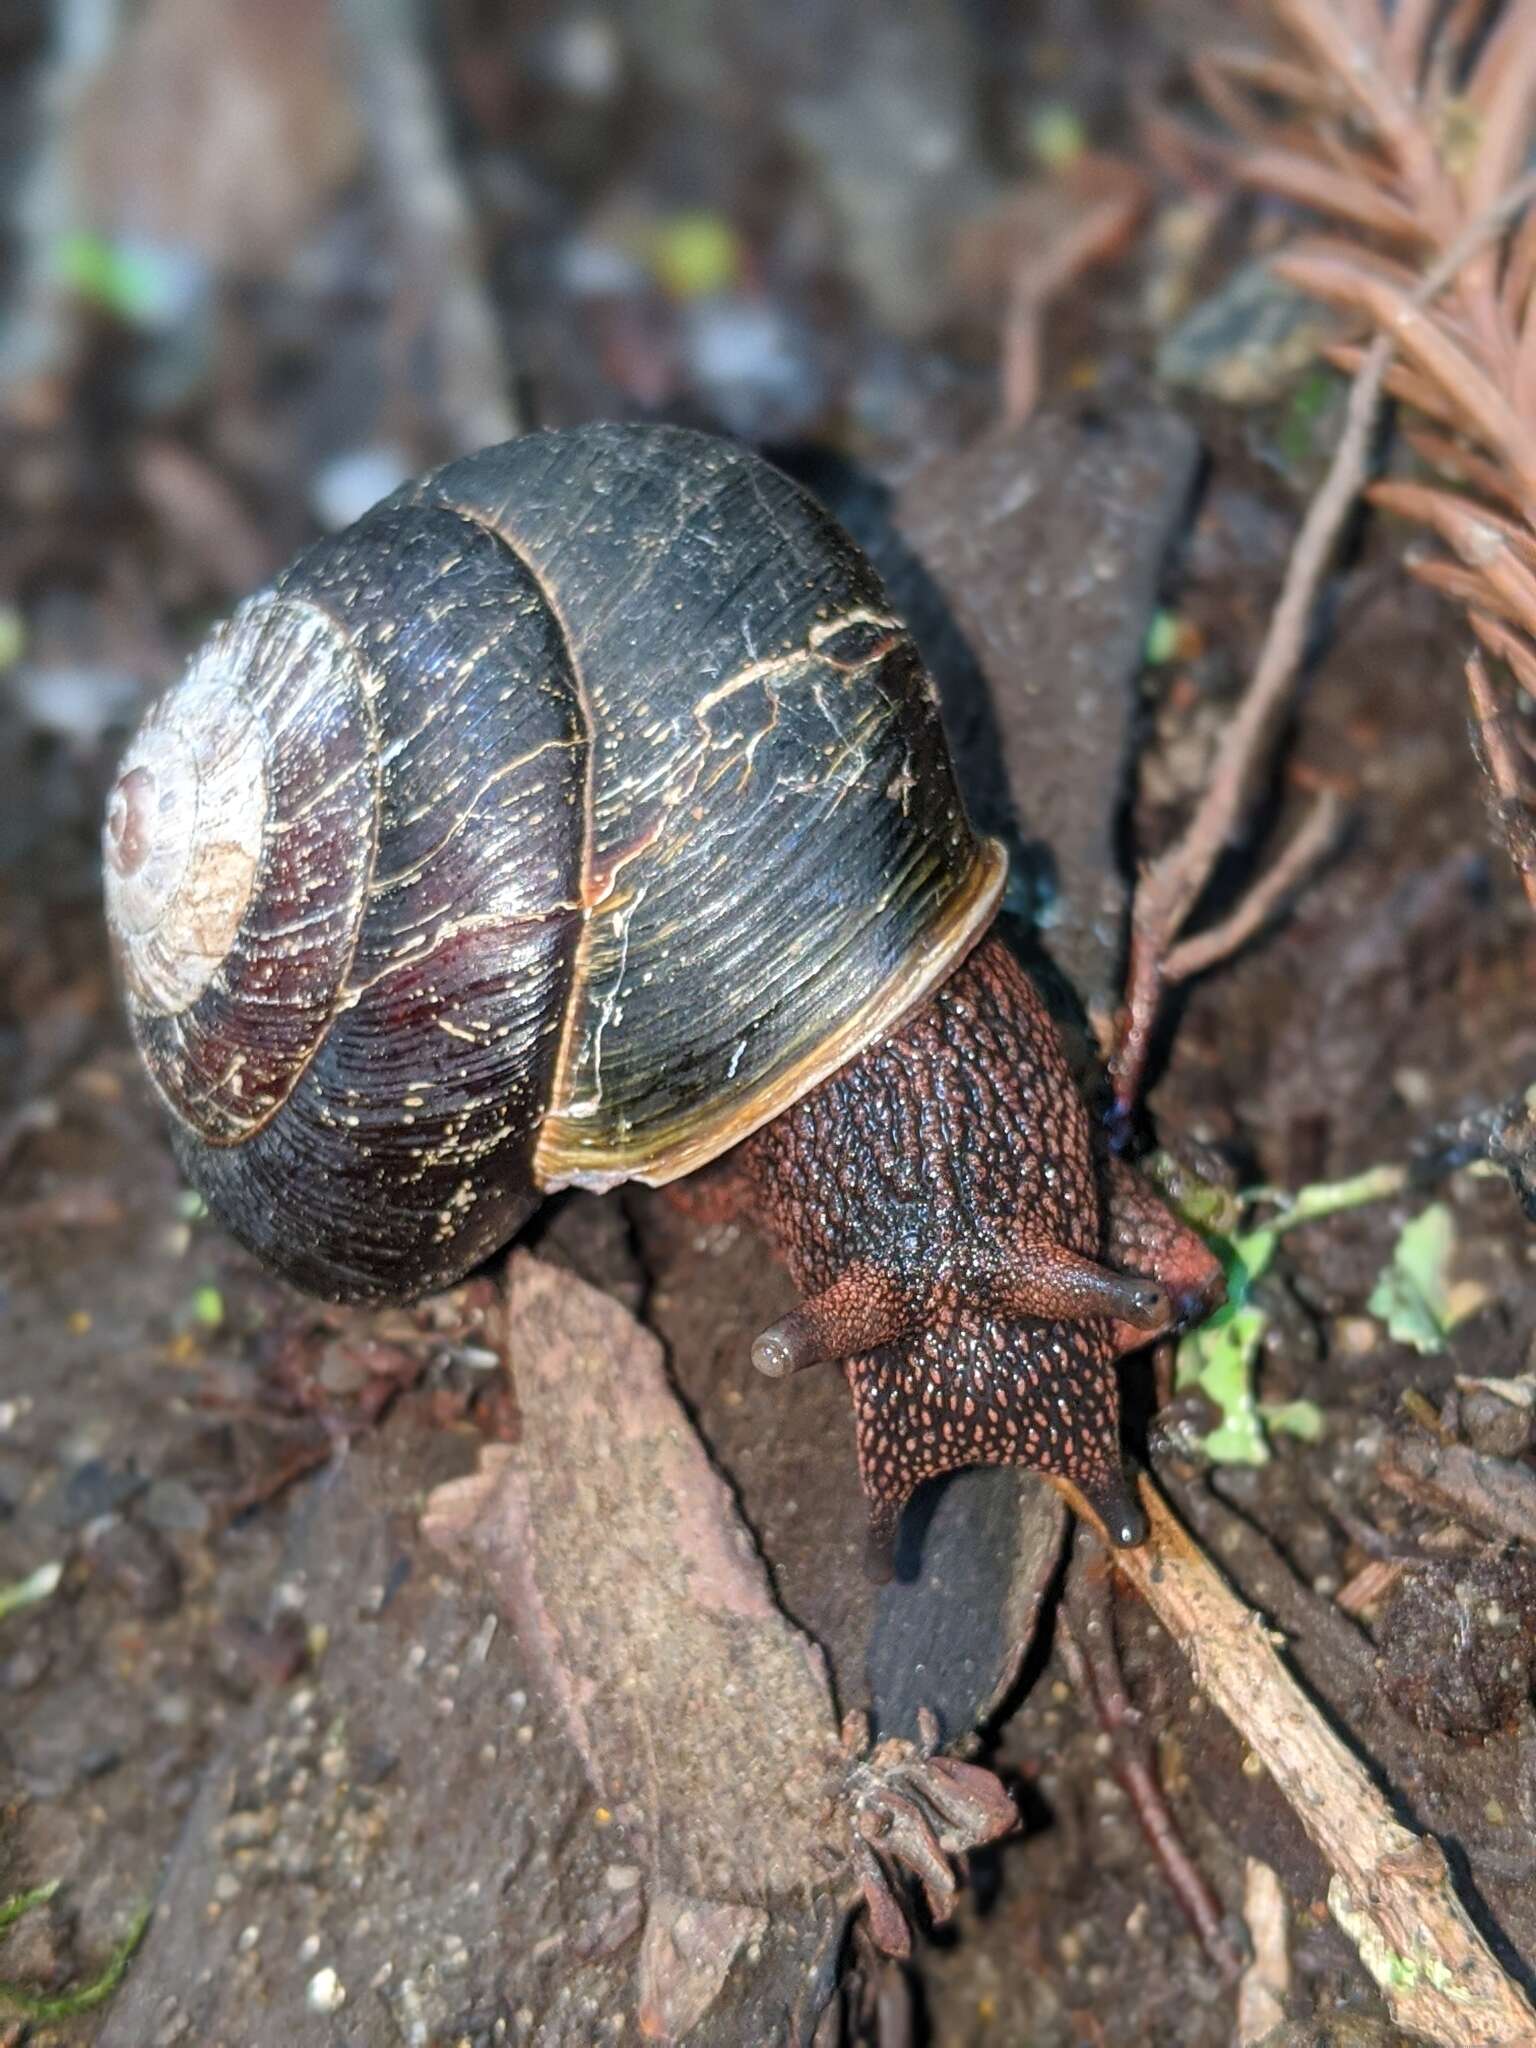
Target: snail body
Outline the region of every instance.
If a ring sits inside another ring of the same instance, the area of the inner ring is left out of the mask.
[[[969,827],[921,658],[867,561],[812,498],[748,451],[683,429],[601,426],[528,436],[446,466],[311,548],[213,634],[131,743],[109,803],[105,846],[108,914],[131,1023],[185,1172],[236,1236],[302,1287],[337,1298],[407,1299],[452,1281],[513,1235],[549,1190],[675,1179],[740,1148],[739,1171],[775,1155],[769,1134],[902,1035],[984,940],[1005,877],[1002,851]],[[1033,996],[978,1057],[1035,1080],[987,1174],[986,1200],[945,1200],[940,1244],[922,1156],[904,1159],[908,1229],[855,1230],[857,1249],[784,1209],[776,1233],[800,1283],[842,1290],[819,1320],[814,1301],[758,1342],[757,1362],[779,1372],[818,1356],[886,1354],[934,1319],[931,1276],[897,1267],[944,1262],[977,1213],[1000,1219],[960,1290],[977,1314],[1166,1323],[1166,1292],[1100,1265],[1104,1234],[1087,1122],[1049,1023]],[[922,1149],[922,1117],[865,1118],[867,1145]],[[1007,1217],[1033,1218],[1037,1282],[1022,1286]],[[847,1211],[860,1214],[860,1152],[836,1168]],[[1119,1471],[1100,1428],[1092,1463]]]

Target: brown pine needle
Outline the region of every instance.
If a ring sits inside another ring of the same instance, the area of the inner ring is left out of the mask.
[[[1531,829],[1531,817],[1519,768],[1480,652],[1475,649],[1466,662],[1466,676],[1481,757],[1495,800],[1495,815],[1530,905],[1536,911],[1536,836]]]

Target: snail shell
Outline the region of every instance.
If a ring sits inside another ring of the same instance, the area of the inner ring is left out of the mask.
[[[770,465],[734,445],[681,429],[599,426],[529,436],[446,466],[310,549],[212,635],[133,739],[109,802],[105,845],[108,912],[133,1032],[170,1119],[180,1164],[234,1234],[304,1287],[336,1297],[407,1298],[452,1280],[512,1235],[549,1189],[678,1178],[751,1134],[880,1036],[938,984],[991,920],[1004,873],[1001,850],[973,835],[957,792],[931,685],[872,568],[822,508]]]

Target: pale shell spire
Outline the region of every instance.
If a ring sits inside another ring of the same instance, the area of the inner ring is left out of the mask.
[[[230,951],[251,897],[261,853],[269,799],[261,726],[249,702],[233,683],[242,671],[238,621],[205,644],[182,679],[151,711],[129,747],[109,798],[103,844],[108,919],[125,983],[139,1005],[162,1016],[176,1015],[196,1001]]]

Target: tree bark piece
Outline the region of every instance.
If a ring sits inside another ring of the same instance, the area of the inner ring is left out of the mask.
[[[985,678],[989,707],[947,658],[946,644],[922,630],[920,602],[907,605],[939,684],[966,791],[983,829],[1002,832],[1015,859],[1008,905],[1026,916],[1040,915],[1050,956],[1092,1010],[1113,1003],[1127,892],[1115,837],[1132,750],[1137,681],[1169,547],[1186,514],[1198,462],[1198,440],[1174,413],[1147,408],[1122,412],[1106,422],[1044,410],[1019,429],[993,431],[959,454],[936,460],[905,483],[895,509],[899,525],[921,561]],[[1016,819],[989,801],[999,761],[1018,812]]]
[[[905,1946],[906,1921],[892,1880],[915,1873],[932,1901],[954,1895],[948,1859],[1005,1831],[1015,1817],[1005,1791],[989,1773],[933,1753],[938,1726],[926,1716],[920,1745],[893,1738],[867,1754],[840,1736],[824,1654],[774,1604],[762,1559],[666,1379],[659,1342],[616,1301],[564,1271],[517,1251],[507,1265],[506,1334],[521,1429],[517,1444],[486,1447],[477,1472],[432,1494],[421,1526],[430,1543],[485,1575],[601,1800],[638,1862],[642,1895],[637,2000],[642,2035],[694,2045],[810,2039],[832,1990],[846,1916],[863,1891],[877,1942]]]
[[[1405,1430],[1393,1433],[1385,1442],[1378,1467],[1380,1478],[1400,1494],[1422,1506],[1453,1517],[1499,1542],[1514,1539],[1536,1549],[1536,1476],[1523,1464],[1456,1444],[1439,1444],[1426,1433]]]

